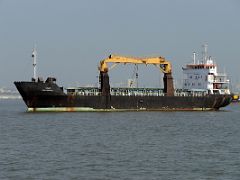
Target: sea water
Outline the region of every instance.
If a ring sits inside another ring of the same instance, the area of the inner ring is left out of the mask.
[[[233,103],[220,111],[198,112],[115,112],[88,113],[84,112],[72,113],[26,113],[26,107],[22,100],[0,100],[0,179],[66,179],[101,180],[124,179],[128,180],[189,179],[240,179],[240,107],[239,103]]]

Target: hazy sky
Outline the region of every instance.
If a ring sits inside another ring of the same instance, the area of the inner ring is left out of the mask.
[[[192,52],[196,51],[201,56],[201,47],[203,43],[208,43],[210,53],[222,70],[226,71],[233,82],[239,82],[240,56],[240,0],[235,0],[0,0],[0,86],[13,87],[12,83],[16,80],[29,80],[33,75],[31,53],[35,42],[37,44],[38,56],[38,74],[43,77],[56,76],[59,84],[64,86],[73,85],[84,85],[97,83],[98,69],[97,71],[98,62],[112,53],[116,54],[134,56],[162,56],[172,62],[175,81],[179,81],[182,77],[182,66],[191,61]],[[139,77],[143,85],[159,85],[160,74],[156,68],[142,66],[139,71]],[[110,72],[111,81],[115,83],[122,83],[132,76],[134,66],[119,66]]]

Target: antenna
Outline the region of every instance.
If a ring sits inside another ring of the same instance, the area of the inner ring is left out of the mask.
[[[202,63],[206,63],[208,56],[207,58],[208,54],[208,49],[207,51],[208,45],[206,43],[202,45],[203,50],[202,51]]]
[[[208,48],[207,50],[208,46],[207,44],[204,44],[204,63],[206,63],[208,56]]]
[[[35,83],[37,80],[37,71],[36,73],[37,68],[36,70],[37,66],[36,67],[37,63],[37,56],[36,45],[35,43],[34,48],[32,53],[33,63],[33,79],[32,79]]]
[[[196,62],[196,52],[193,52],[193,61],[195,65]]]

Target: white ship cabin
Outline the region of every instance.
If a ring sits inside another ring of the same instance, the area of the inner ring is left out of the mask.
[[[186,67],[183,67],[183,89],[189,91],[205,91],[209,94],[230,94],[229,85],[230,82],[225,73],[218,73],[217,69],[217,65],[213,62],[212,58],[207,56],[207,47],[205,44],[205,49],[203,59],[200,64],[198,61],[196,64],[196,53],[193,53],[193,63],[191,64],[187,64]]]

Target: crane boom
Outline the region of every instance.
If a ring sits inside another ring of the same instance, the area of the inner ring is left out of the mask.
[[[99,68],[100,72],[108,72],[109,70],[107,63],[112,63],[119,64],[117,63],[130,64],[147,64],[145,65],[151,64],[157,66],[159,66],[160,70],[164,73],[171,73],[171,63],[163,58],[164,57],[159,57],[141,58],[129,57],[113,55],[110,55],[109,57],[101,61],[100,60],[100,64]]]
[[[174,91],[172,73],[171,63],[164,58],[162,57],[139,58],[120,56],[114,55],[110,55],[109,57],[101,61],[100,62],[99,68],[100,74],[99,76],[100,88],[102,95],[106,97],[109,101],[110,93],[110,88],[108,71],[111,69],[108,67],[108,63],[114,63],[113,67],[120,63],[125,64],[144,64],[146,65],[151,64],[159,67],[159,68],[164,74],[163,80],[164,82],[164,94],[165,92],[167,96],[172,96],[174,95]]]

